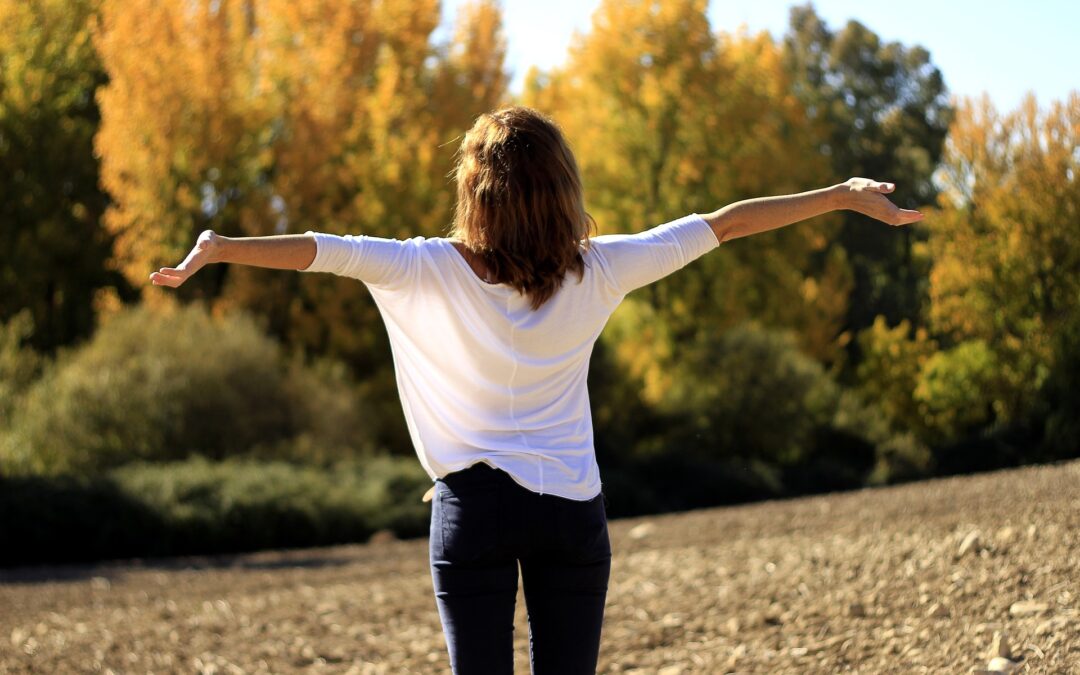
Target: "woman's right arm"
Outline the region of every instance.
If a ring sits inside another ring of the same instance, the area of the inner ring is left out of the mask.
[[[218,235],[209,229],[201,233],[189,255],[177,267],[163,267],[148,276],[154,285],[178,287],[205,265],[211,263],[233,263],[275,269],[304,270],[310,266],[315,258],[317,250],[314,236],[307,234],[297,234],[232,238]]]

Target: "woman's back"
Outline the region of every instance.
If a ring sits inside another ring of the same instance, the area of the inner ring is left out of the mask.
[[[613,235],[591,238],[589,246],[581,246],[584,274],[567,273],[559,290],[535,310],[529,297],[507,284],[491,284],[480,279],[450,239],[418,237],[402,241],[363,236],[338,236],[312,232],[319,246],[315,260],[306,271],[329,272],[359,279],[367,285],[382,314],[390,338],[398,386],[409,430],[421,462],[433,479],[483,461],[508,472],[519,484],[540,493],[587,501],[600,492],[600,478],[595,458],[587,384],[588,367],[593,346],[610,315],[628,292],[669,274],[719,244],[710,227],[699,216],[690,216],[636,235]]]

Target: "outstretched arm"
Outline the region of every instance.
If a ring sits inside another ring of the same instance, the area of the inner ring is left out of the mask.
[[[772,230],[836,210],[854,210],[894,226],[903,225],[918,221],[923,217],[921,212],[897,208],[885,195],[893,191],[895,185],[863,178],[852,178],[842,184],[791,195],[750,199],[733,203],[703,217],[713,230],[719,242]]]
[[[311,234],[298,234],[232,238],[219,235],[207,229],[199,237],[194,247],[185,259],[175,267],[163,267],[148,276],[154,285],[178,287],[206,264],[222,262],[242,264],[274,269],[303,270],[310,266],[316,256],[316,242]]]

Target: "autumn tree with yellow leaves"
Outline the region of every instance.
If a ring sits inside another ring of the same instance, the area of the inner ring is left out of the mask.
[[[891,330],[881,318],[861,338],[864,356],[859,368],[863,391],[879,398],[895,424],[919,433],[927,442],[944,448],[979,434],[1002,434],[1018,429],[1022,443],[1037,444],[1042,424],[1063,426],[1063,408],[1077,406],[1072,380],[1080,346],[1080,237],[1075,225],[1080,217],[1080,92],[1041,109],[1031,95],[1015,110],[1002,113],[986,98],[960,100],[938,176],[943,189],[936,208],[928,215],[930,260],[928,328],[912,331],[906,321]],[[1074,429],[1069,436],[1074,445],[1080,431]],[[944,464],[955,461],[942,455]]]
[[[104,118],[97,145],[103,159],[103,180],[116,202],[105,220],[117,237],[116,257],[131,280],[140,282],[157,263],[177,258],[201,229],[212,228],[226,235],[259,235],[311,229],[396,236],[437,233],[445,226],[451,204],[445,178],[453,148],[445,147],[478,113],[494,106],[505,95],[504,48],[497,8],[490,2],[465,7],[453,44],[440,49],[430,41],[439,19],[438,2],[384,3],[370,0],[305,2],[228,0],[195,2],[105,1],[97,43],[111,82],[100,94]],[[252,308],[283,291],[262,271],[221,269],[204,281],[199,294]]]
[[[588,33],[578,37],[564,66],[547,73],[531,72],[526,87],[524,101],[553,115],[567,133],[582,168],[588,210],[597,218],[601,232],[636,232],[692,212],[708,212],[742,198],[801,191],[819,185],[828,168],[815,150],[816,132],[798,101],[788,93],[790,82],[781,65],[779,47],[765,34],[714,34],[707,19],[705,0],[683,0],[661,3],[610,1],[601,2]],[[798,329],[803,347],[821,359],[835,358],[849,280],[842,253],[824,255],[830,227],[826,218],[813,223],[756,237],[752,245],[730,243],[671,278],[631,295],[613,319],[611,341],[629,371],[643,378],[647,399],[659,403],[671,385],[673,352],[695,333],[716,333],[753,317],[771,326]]]
[[[106,227],[116,236],[115,261],[131,281],[144,286],[145,302],[170,302],[159,290],[143,284],[147,271],[180,259],[201,230],[210,229],[227,236],[249,236],[317,231],[399,237],[442,234],[449,224],[453,196],[448,180],[455,144],[476,115],[497,106],[506,94],[505,47],[498,5],[486,0],[463,6],[449,43],[436,45],[431,37],[440,20],[438,0],[398,3],[369,0],[253,1],[247,0],[104,0],[95,41],[110,82],[99,94],[103,118],[96,146],[102,158],[102,180],[115,202],[105,216]],[[361,284],[327,275],[298,275],[241,266],[214,266],[184,294],[208,300],[219,312],[232,307],[254,311],[289,347],[345,360],[391,410],[373,417],[400,422],[385,334],[373,302]],[[404,426],[391,423],[395,441],[407,448]]]
[[[1016,110],[1002,114],[985,98],[964,101],[953,125],[940,175],[945,186],[930,239],[933,268],[931,276],[931,324],[952,344],[978,343],[993,356],[993,381],[997,384],[991,403],[995,418],[1010,421],[1030,409],[1034,395],[1055,369],[1055,337],[1080,317],[1080,151],[1080,91],[1041,109],[1030,94]]]

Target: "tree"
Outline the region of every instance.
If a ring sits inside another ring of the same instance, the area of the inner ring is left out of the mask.
[[[116,261],[152,301],[163,295],[143,282],[149,271],[182,255],[200,230],[211,228],[225,235],[259,235],[311,229],[390,236],[432,235],[448,225],[452,197],[445,180],[454,149],[446,146],[476,114],[495,106],[505,92],[504,47],[497,7],[489,1],[464,7],[454,44],[434,47],[429,39],[439,20],[438,2],[384,3],[372,0],[293,2],[273,0],[258,5],[242,0],[179,2],[105,0],[97,44],[112,81],[100,94],[104,118],[97,144],[103,159],[104,182],[116,200],[105,220],[117,237]],[[193,284],[187,293],[253,309],[269,317],[272,330],[308,346],[363,359],[371,340],[357,321],[374,318],[372,304],[354,320],[358,290],[341,292],[340,282],[224,266]]]
[[[691,212],[708,212],[737,199],[804,190],[817,185],[827,168],[816,151],[816,134],[800,103],[787,93],[790,83],[781,66],[780,51],[767,34],[713,35],[701,0],[679,0],[671,3],[603,1],[593,17],[591,31],[575,39],[567,64],[548,73],[532,72],[527,79],[524,101],[551,114],[563,127],[580,163],[589,210],[596,217],[601,232],[635,232]],[[844,256],[826,254],[828,219],[816,223],[756,237],[754,243],[732,242],[669,278],[635,293],[612,318],[613,330],[605,336],[626,372],[643,382],[643,392],[652,404],[663,398],[671,384],[670,358],[697,335],[716,333],[752,318],[771,326],[797,329],[802,347],[822,360],[835,359],[847,281]]]
[[[982,342],[994,353],[997,385],[992,404],[999,421],[1013,421],[1030,411],[1035,395],[1055,367],[1055,336],[1080,317],[1080,233],[1075,226],[1080,218],[1080,94],[1073,92],[1066,101],[1053,101],[1045,111],[1040,109],[1034,96],[1028,95],[1017,110],[1001,115],[986,97],[962,102],[951,130],[940,177],[946,189],[941,195],[929,244],[934,263],[930,279],[931,325],[951,343]]]
[[[437,0],[397,3],[370,0],[268,0],[258,5],[246,0],[105,0],[97,44],[112,81],[101,95],[103,125],[97,140],[105,182],[115,201],[105,220],[117,237],[116,262],[152,303],[170,297],[144,283],[149,271],[180,259],[200,231],[209,228],[227,236],[252,236],[311,230],[393,237],[440,235],[450,222],[452,192],[447,182],[457,139],[476,115],[495,107],[505,94],[505,46],[497,4],[486,0],[462,8],[454,38],[448,44],[433,44],[431,37],[440,17]],[[388,343],[375,306],[361,283],[328,275],[299,275],[239,266],[218,266],[179,296],[209,299],[216,312],[243,308],[266,318],[268,329],[294,348],[345,360],[385,404],[386,445],[410,447],[396,396],[390,395],[394,386]]]
[[[0,42],[0,176],[0,247],[6,259],[0,270],[0,324],[9,320],[26,308],[33,328],[27,342],[46,353],[87,336],[95,327],[95,300],[110,290],[126,297],[131,294],[120,275],[105,266],[112,240],[98,222],[109,201],[98,185],[99,164],[93,153],[92,139],[100,119],[93,93],[106,79],[91,42],[90,22],[97,11],[97,2],[89,0],[1,0],[0,24],[6,28]]]
[[[783,64],[792,79],[792,90],[813,120],[822,124],[825,132],[818,151],[830,161],[833,179],[842,180],[853,175],[879,177],[896,183],[895,201],[906,209],[933,203],[937,191],[931,179],[942,152],[952,113],[942,76],[925,48],[884,42],[871,30],[854,20],[834,33],[821,21],[810,4],[791,8],[789,33],[784,37]],[[921,323],[925,301],[927,264],[912,251],[927,235],[920,228],[903,228],[883,233],[867,217],[851,212],[844,214],[838,240],[848,254],[854,273],[854,284],[845,326],[854,333],[870,326],[879,313],[892,325],[904,319]]]

